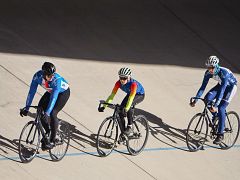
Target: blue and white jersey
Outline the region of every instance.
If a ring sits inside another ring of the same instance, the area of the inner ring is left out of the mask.
[[[50,99],[46,112],[49,116],[57,100],[59,93],[61,93],[68,89],[69,87],[69,85],[67,81],[62,77],[59,74],[55,73],[50,81],[46,81],[43,77],[43,71],[41,70],[37,72],[36,72],[33,77],[28,95],[26,103],[26,106],[30,106],[37,90],[38,85],[42,86],[45,89],[50,93],[51,93]]]
[[[205,73],[204,78],[201,86],[197,93],[196,97],[201,97],[208,83],[210,78],[212,78],[218,82],[221,86],[220,91],[218,94],[215,104],[216,108],[219,105],[223,97],[225,90],[227,86],[232,86],[237,85],[237,80],[234,76],[232,72],[228,69],[220,66],[219,71],[216,75],[211,74],[208,70]]]

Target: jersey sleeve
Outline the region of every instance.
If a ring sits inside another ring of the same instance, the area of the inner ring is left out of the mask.
[[[129,110],[131,106],[137,91],[137,84],[138,83],[134,82],[131,84],[129,97],[125,108],[127,111]]]
[[[117,81],[114,86],[114,88],[113,88],[111,93],[109,97],[107,98],[106,103],[111,103],[115,95],[120,87],[120,81]],[[105,108],[107,105],[104,105]]]
[[[56,79],[55,83],[54,81],[54,86],[52,90],[51,97],[50,95],[50,99],[46,112],[46,114],[50,116],[50,114],[52,111],[55,105],[59,94],[61,90],[61,79]]]
[[[228,79],[230,75],[231,74],[224,74],[221,78],[222,81],[221,86],[220,92],[217,94],[216,101],[214,106],[217,107],[220,103],[222,99],[228,83]]]
[[[208,83],[210,78],[210,74],[206,71],[204,75],[204,76],[201,87],[199,89],[196,95],[196,97],[200,98],[204,92],[206,87]]]
[[[35,73],[32,79],[32,80],[28,94],[26,102],[26,110],[29,110],[29,107],[27,106],[31,106],[32,102],[37,90],[38,84],[38,78],[39,78],[37,73]]]

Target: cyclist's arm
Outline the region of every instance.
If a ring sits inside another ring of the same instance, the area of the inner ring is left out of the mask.
[[[129,110],[131,106],[133,101],[136,94],[137,88],[137,84],[138,83],[134,82],[132,83],[130,89],[131,87],[131,91],[125,108],[127,112]]]
[[[115,95],[120,87],[120,83],[118,80],[115,84],[115,85],[109,97],[107,98],[106,103],[111,103],[114,98]],[[104,108],[108,106],[106,105],[104,105]]]
[[[225,74],[223,78],[220,79],[222,80],[220,92],[219,91],[218,95],[216,99],[216,103],[215,101],[214,107],[217,107],[220,103],[222,99],[227,86],[229,75],[228,73],[225,77]]]
[[[58,82],[54,83],[55,85],[52,90],[48,106],[46,112],[47,115],[50,116],[50,114],[52,111],[55,105],[59,94],[61,89],[61,80],[55,80]]]
[[[28,94],[26,102],[26,110],[30,110],[29,109],[28,105],[29,107],[32,103],[34,97],[36,93],[38,85],[38,78],[39,78],[37,73],[35,73],[32,79],[32,80]]]
[[[196,97],[200,98],[204,92],[205,89],[208,83],[211,76],[206,70],[202,83],[202,84],[198,91],[196,95]]]

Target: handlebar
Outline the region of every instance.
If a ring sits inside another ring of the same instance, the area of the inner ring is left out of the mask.
[[[25,107],[20,110],[25,110],[27,108],[31,108],[38,109],[38,106],[27,106]]]
[[[38,106],[27,106],[21,109],[20,110],[20,111],[25,110],[27,109],[25,108],[33,108],[37,110],[37,112],[43,112],[43,108]]]
[[[191,103],[193,103],[194,100],[198,100],[198,99],[204,102],[205,106],[212,107],[214,103],[215,102],[211,101],[205,102],[207,101],[203,98],[197,97],[191,97],[190,102]]]
[[[25,106],[24,108],[20,109],[20,116],[23,116],[21,117],[29,115],[30,117],[31,115],[28,114],[30,113],[31,114],[29,110],[25,111],[27,109],[32,108],[36,109],[37,115],[42,115],[43,113],[44,112],[42,107],[40,106]]]
[[[190,102],[191,103],[193,103],[193,101],[199,99],[203,101],[204,102],[206,101],[202,98],[196,97],[191,97]]]
[[[100,100],[99,107],[100,109],[101,105],[108,105],[106,106],[112,109],[114,109],[121,106],[119,104],[115,104],[107,103],[103,100]]]

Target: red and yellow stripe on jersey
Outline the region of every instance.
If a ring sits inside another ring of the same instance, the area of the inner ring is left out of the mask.
[[[123,85],[119,82],[121,81],[117,81],[115,84],[115,85],[110,95],[107,99],[106,101],[107,103],[111,103],[113,99],[119,88],[120,88],[124,91],[126,92],[126,87],[130,89],[127,91],[130,91],[129,97],[126,105],[125,108],[128,111],[129,110],[132,104],[132,103],[137,91],[137,82],[135,82],[131,81],[126,84],[127,85]],[[108,105],[103,106],[105,107]],[[130,83],[132,84],[129,84]]]
[[[135,82],[133,82],[130,87],[130,92],[128,100],[125,109],[126,107],[127,112],[129,110],[132,104],[134,98],[136,94],[137,88],[137,83]]]

